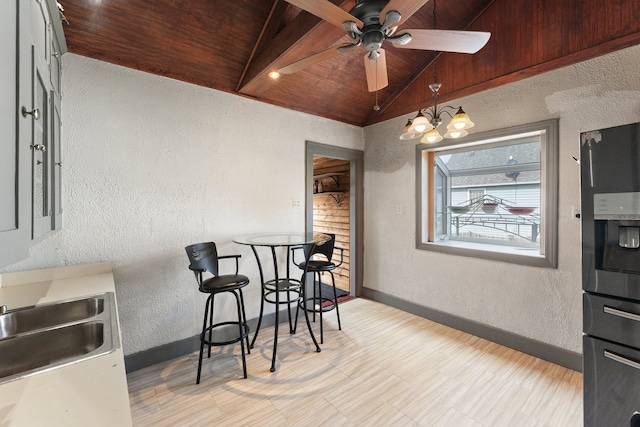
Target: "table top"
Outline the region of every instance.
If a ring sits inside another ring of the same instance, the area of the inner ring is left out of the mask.
[[[330,239],[329,235],[315,232],[311,233],[299,232],[281,232],[279,233],[257,233],[248,235],[240,236],[233,238],[234,242],[239,244],[257,246],[268,246],[272,247],[279,246],[293,246],[311,244],[322,244]]]

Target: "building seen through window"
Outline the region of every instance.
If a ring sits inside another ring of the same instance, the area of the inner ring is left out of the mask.
[[[435,179],[444,181],[436,190],[436,199],[443,201],[435,204],[435,214],[442,226],[435,232],[442,231],[437,237],[465,240],[477,240],[489,243],[512,244],[524,247],[539,246],[540,214],[540,137],[535,137],[507,145],[468,148],[464,150],[443,151],[436,154]]]

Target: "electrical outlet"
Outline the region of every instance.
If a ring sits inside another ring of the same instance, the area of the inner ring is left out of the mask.
[[[301,206],[301,202],[300,200],[292,199],[292,208],[295,209],[299,209]]]

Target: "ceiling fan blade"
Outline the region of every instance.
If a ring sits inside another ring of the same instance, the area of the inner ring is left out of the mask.
[[[490,37],[491,33],[487,32],[462,31],[446,30],[412,29],[406,29],[402,31],[408,33],[412,36],[412,41],[404,45],[396,45],[396,47],[401,48],[428,50],[448,52],[467,53],[475,53],[485,46]]]
[[[292,74],[307,68],[311,66],[333,57],[341,53],[338,49],[343,46],[335,46],[290,64],[278,70],[279,74]],[[349,44],[344,46],[350,46]]]
[[[384,49],[378,49],[379,55],[377,59],[370,59],[370,53],[365,54],[364,59],[365,70],[367,79],[368,89],[370,93],[388,86],[388,82],[386,60],[386,55]]]
[[[401,13],[401,20],[395,25],[399,26],[408,19],[423,6],[429,1],[427,0],[391,0],[380,13],[380,18],[383,23],[388,11],[395,10]]]
[[[338,27],[343,28],[343,22],[348,21],[354,21],[360,28],[364,24],[358,19],[345,10],[339,7],[327,0],[284,0],[289,3],[302,9]]]

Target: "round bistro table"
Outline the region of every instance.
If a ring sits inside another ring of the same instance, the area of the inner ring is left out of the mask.
[[[304,252],[311,254],[315,245],[321,245],[330,240],[330,236],[322,233],[288,232],[280,233],[260,233],[241,236],[232,239],[236,243],[251,246],[259,268],[262,291],[260,313],[258,323],[250,348],[253,348],[261,326],[265,302],[276,304],[275,316],[274,339],[272,361],[270,371],[274,373],[276,360],[279,320],[279,306],[286,304],[288,313],[290,333],[295,333],[297,325],[297,320],[300,303],[305,300],[305,286],[307,270],[303,270],[301,279],[292,278],[290,274],[291,248],[298,246],[307,246],[309,250]],[[265,280],[264,270],[257,251],[259,247],[269,248],[271,253],[275,277],[271,280]],[[278,267],[278,258],[276,248],[286,248],[286,273],[281,277]],[[313,333],[307,311],[303,309],[307,326],[317,352],[321,350]],[[297,303],[296,310],[295,323],[292,318],[291,303]],[[308,265],[309,255],[305,261],[305,265]]]

